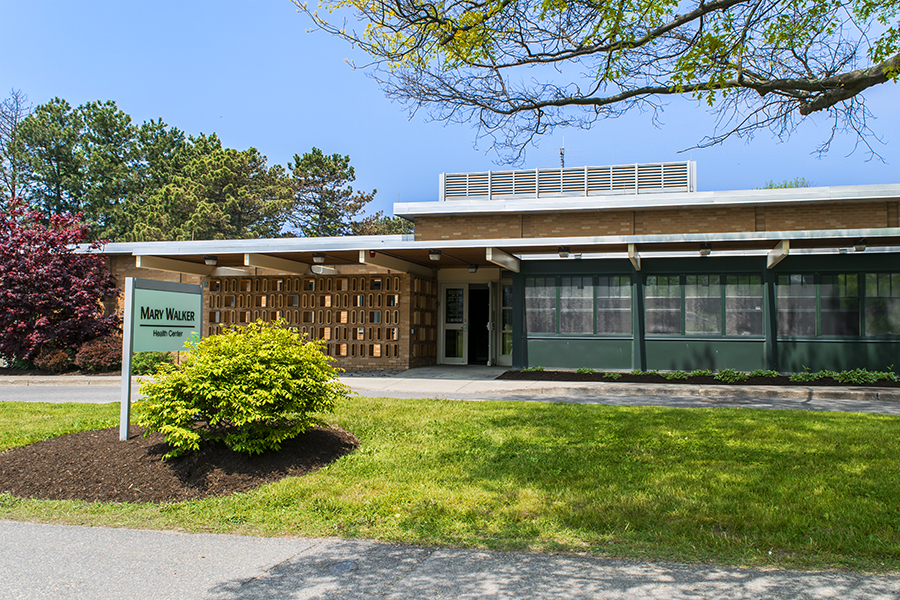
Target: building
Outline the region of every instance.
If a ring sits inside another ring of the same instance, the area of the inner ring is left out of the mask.
[[[395,369],[437,364],[483,364],[629,370],[719,368],[778,370],[880,368],[900,364],[900,184],[742,191],[696,192],[696,164],[690,162],[449,174],[441,175],[438,201],[394,204],[395,214],[415,222],[415,235],[398,236],[109,244],[105,249],[115,274],[200,283],[207,289],[205,331],[212,334],[229,325],[282,318],[312,337],[322,339],[339,366],[350,369]]]

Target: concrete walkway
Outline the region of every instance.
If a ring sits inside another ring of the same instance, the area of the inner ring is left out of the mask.
[[[502,367],[439,366],[384,373],[355,373],[340,378],[359,395],[407,398],[435,398],[477,401],[504,400],[647,406],[701,407],[716,406],[882,413],[900,415],[900,388],[866,388],[795,386],[786,387],[770,386],[648,384],[605,382],[557,382],[496,380],[506,370]],[[0,400],[59,402],[119,402],[121,377],[64,375],[60,376],[0,376]],[[137,377],[135,379],[133,400],[137,399]]]
[[[541,600],[592,599],[803,599],[840,598],[844,600],[895,599],[900,597],[900,577],[813,572],[800,572],[632,562],[583,556],[493,552],[415,547],[356,540],[249,537],[100,528],[87,528],[0,521],[0,600],[50,600],[335,599],[380,598],[391,600],[447,599],[526,599]]]

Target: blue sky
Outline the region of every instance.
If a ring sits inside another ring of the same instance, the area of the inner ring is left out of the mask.
[[[348,154],[357,172],[357,189],[378,190],[374,209],[390,212],[393,201],[436,201],[439,173],[503,169],[485,143],[476,147],[474,127],[430,122],[421,115],[410,120],[401,105],[388,101],[372,79],[350,68],[344,59],[363,60],[346,44],[320,32],[308,33],[309,23],[288,0],[154,0],[147,2],[96,0],[0,0],[3,29],[0,44],[0,95],[5,98],[11,89],[21,89],[35,106],[57,96],[77,105],[92,100],[112,100],[137,123],[156,117],[191,134],[216,132],[227,146],[239,149],[255,146],[273,163],[283,164],[316,146],[328,153]],[[636,113],[597,125],[591,131],[559,130],[528,151],[524,168],[558,166],[558,149],[566,138],[567,166],[620,164],[694,159],[698,164],[698,185],[701,190],[746,189],[800,176],[819,186],[900,182],[900,86],[891,83],[874,88],[866,98],[877,119],[871,124],[887,144],[877,147],[888,164],[869,159],[863,149],[849,155],[855,140],[840,137],[824,160],[810,154],[829,133],[829,123],[820,117],[807,122],[784,144],[762,132],[750,142],[734,139],[721,146],[678,154],[711,132],[715,120],[693,102],[673,100],[662,115],[663,126],[655,128],[647,115]]]

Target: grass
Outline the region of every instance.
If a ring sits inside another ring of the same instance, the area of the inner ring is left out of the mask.
[[[833,568],[900,572],[900,418],[881,415],[735,409],[671,409],[554,404],[357,398],[328,419],[360,437],[361,449],[311,476],[287,479],[236,496],[164,505],[127,505],[21,499],[0,493],[0,518],[83,524],[268,535],[347,536],[416,544],[542,551],[588,551],[616,557],[794,568]],[[0,404],[2,430],[13,424],[23,431],[0,438],[4,447],[94,423],[108,423],[115,406]]]

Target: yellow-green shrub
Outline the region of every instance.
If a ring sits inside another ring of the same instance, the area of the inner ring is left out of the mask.
[[[150,432],[161,432],[173,449],[165,458],[197,450],[204,439],[220,439],[232,449],[251,454],[280,449],[281,443],[302,433],[315,424],[313,414],[332,410],[338,401],[347,397],[351,391],[336,379],[341,371],[331,365],[332,359],[324,354],[321,343],[309,340],[288,328],[285,322],[268,323],[258,322],[194,342],[180,365],[162,368],[154,380],[141,384],[141,393],[145,396],[138,406],[138,422]]]

